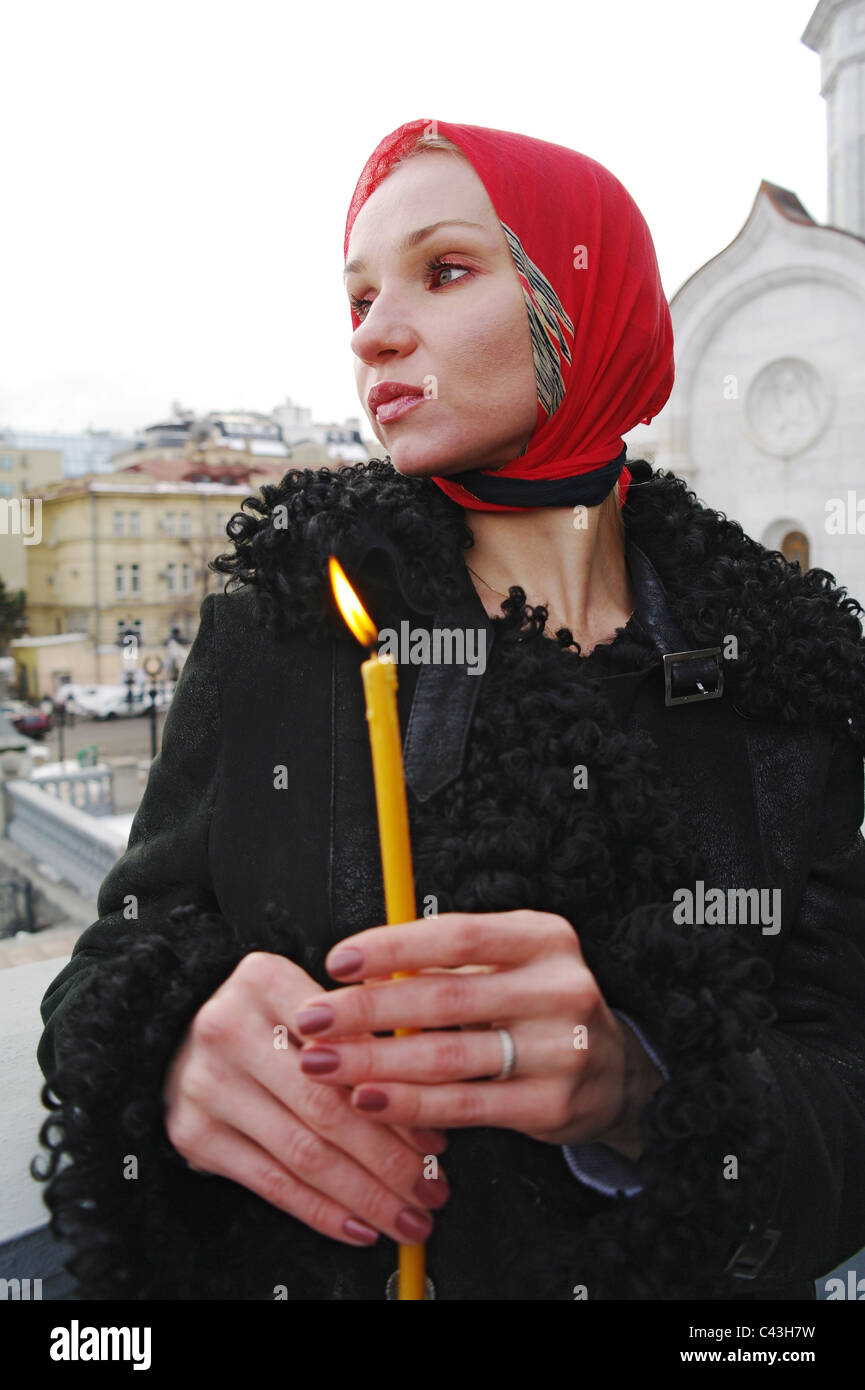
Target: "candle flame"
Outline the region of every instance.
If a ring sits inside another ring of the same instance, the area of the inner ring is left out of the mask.
[[[377,629],[362,605],[339,563],[334,556],[329,556],[330,579],[335,599],[342,616],[355,638],[366,647],[370,647],[375,643],[377,636]]]

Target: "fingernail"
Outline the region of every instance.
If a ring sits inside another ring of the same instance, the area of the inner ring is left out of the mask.
[[[365,1223],[354,1218],[348,1218],[344,1223],[343,1228],[344,1232],[351,1237],[360,1241],[366,1245],[374,1244],[378,1239],[379,1233]]]
[[[327,968],[330,975],[337,977],[352,974],[359,970],[364,962],[362,952],[354,948],[346,948],[335,955],[331,963]]]
[[[428,1215],[407,1207],[400,1212],[396,1219],[395,1224],[401,1233],[407,1236],[412,1241],[426,1241],[433,1230],[433,1221]]]
[[[315,1006],[301,1011],[296,1018],[296,1024],[299,1032],[306,1034],[322,1032],[333,1024],[333,1010],[327,1006]]]
[[[356,1107],[361,1110],[366,1111],[382,1111],[388,1104],[388,1098],[386,1094],[379,1090],[369,1089],[358,1094],[356,1101]]]
[[[448,1141],[445,1133],[437,1130],[421,1130],[416,1132],[415,1137],[427,1152],[438,1155],[445,1151]]]
[[[442,1177],[428,1179],[422,1176],[416,1182],[413,1189],[419,1200],[425,1205],[433,1209],[437,1209],[444,1205],[451,1195],[448,1185]]]
[[[301,1070],[305,1073],[317,1075],[333,1072],[339,1065],[340,1059],[339,1054],[331,1049],[318,1048],[301,1052],[300,1062]]]

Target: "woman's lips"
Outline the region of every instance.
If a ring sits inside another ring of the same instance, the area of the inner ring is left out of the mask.
[[[391,423],[424,401],[425,397],[421,394],[412,396],[406,395],[398,397],[388,402],[383,402],[376,411],[376,420],[382,424]]]

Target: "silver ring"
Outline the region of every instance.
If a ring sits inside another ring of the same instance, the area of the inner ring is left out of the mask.
[[[503,1081],[508,1079],[514,1070],[516,1055],[515,1045],[511,1034],[507,1028],[498,1028],[497,1031],[501,1040],[503,1055],[502,1071],[492,1079],[496,1081]]]

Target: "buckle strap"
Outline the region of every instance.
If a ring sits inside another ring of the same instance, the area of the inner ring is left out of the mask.
[[[636,616],[652,638],[663,659],[666,707],[701,700],[719,698],[723,692],[723,671],[720,646],[687,651],[687,637],[680,629],[671,610],[664,587],[651,561],[631,537],[626,536],[626,555],[637,598]]]
[[[688,651],[668,652],[663,655],[666,706],[670,706],[722,697],[724,683],[723,668],[721,664],[721,648],[719,646]]]

